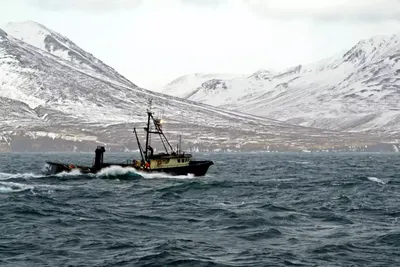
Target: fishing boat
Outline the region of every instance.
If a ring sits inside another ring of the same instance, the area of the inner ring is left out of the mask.
[[[210,166],[214,164],[211,160],[192,160],[192,154],[181,152],[181,139],[178,147],[174,150],[164,133],[162,127],[162,120],[155,118],[151,109],[151,100],[150,107],[147,111],[147,125],[144,129],[146,133],[145,149],[143,149],[138,137],[136,128],[133,129],[140,154],[140,158],[127,161],[123,163],[110,163],[104,162],[104,154],[106,150],[104,146],[98,146],[95,151],[95,155],[92,166],[83,166],[67,163],[69,164],[46,161],[46,168],[45,172],[48,174],[55,174],[63,172],[68,172],[77,171],[81,173],[97,173],[106,168],[113,166],[119,166],[125,168],[133,168],[139,171],[146,172],[159,172],[171,175],[186,175],[191,174],[195,176],[204,176],[207,172]],[[166,152],[155,153],[150,143],[152,134],[159,136]]]

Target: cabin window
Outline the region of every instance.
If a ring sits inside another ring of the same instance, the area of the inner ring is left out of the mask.
[[[178,163],[180,163],[180,159],[178,159]]]

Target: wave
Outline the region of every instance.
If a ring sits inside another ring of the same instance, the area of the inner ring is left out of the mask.
[[[367,177],[368,180],[374,182],[382,184],[386,184],[386,182],[376,177]]]
[[[161,179],[165,178],[176,179],[189,179],[194,178],[194,175],[186,175],[176,176],[165,173],[157,172],[159,173],[151,173],[143,172],[139,171],[134,168],[128,168],[130,167],[125,168],[120,166],[111,166],[101,170],[95,174],[82,174],[77,171],[72,171],[69,173],[64,172],[54,175],[59,177],[78,176],[85,176],[95,178],[133,178],[156,179]]]
[[[0,194],[3,193],[14,193],[30,191],[32,194],[36,194],[38,190],[41,191],[51,192],[55,190],[64,190],[69,188],[69,186],[63,185],[53,185],[41,184],[37,184],[19,183],[10,181],[6,181],[2,180],[4,181],[0,181]]]
[[[95,178],[104,179],[128,179],[133,178],[156,179],[192,179],[196,177],[192,174],[176,176],[165,173],[148,173],[139,171],[133,168],[124,168],[120,166],[110,166],[110,167],[103,169],[99,172],[95,174],[82,174],[77,170],[73,170],[70,172],[63,172],[56,174],[52,174],[48,175],[33,173],[8,173],[0,172],[0,180],[27,179],[48,178],[71,179],[91,179]]]
[[[0,182],[0,193],[5,193],[20,192],[34,189],[34,186],[30,185],[23,184],[11,182]]]

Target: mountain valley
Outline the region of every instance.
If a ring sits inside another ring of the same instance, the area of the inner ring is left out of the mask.
[[[229,73],[222,76],[228,80],[215,81],[215,76],[210,80],[206,76],[204,83],[214,92],[222,92],[213,97],[222,103],[212,103],[204,98],[200,98],[201,88],[195,92],[191,91],[185,99],[140,88],[91,54],[83,50],[70,40],[38,23],[31,21],[9,23],[0,30],[0,151],[93,151],[97,145],[105,145],[109,151],[133,151],[137,149],[132,127],[137,127],[142,139],[148,100],[153,99],[153,109],[165,122],[165,133],[175,147],[182,134],[182,148],[191,151],[252,151],[257,150],[280,151],[389,150],[393,149],[393,138],[358,130],[363,124],[350,127],[332,127],[318,128],[323,122],[322,118],[311,123],[306,123],[305,117],[312,113],[315,118],[326,112],[333,116],[330,110],[312,104],[305,108],[303,117],[289,116],[295,109],[286,112],[285,108],[300,104],[285,92],[295,83],[303,84],[307,78],[295,78],[306,71],[302,68],[286,73],[286,78],[270,78],[272,82],[285,80],[289,85],[275,85],[274,90],[263,92],[257,89],[251,94],[242,95],[236,100],[247,99],[244,106],[238,102],[236,106],[223,92],[234,90],[234,83],[263,85],[268,82],[268,73],[262,73],[251,78],[240,76],[235,81]],[[269,108],[271,102],[285,99],[286,106]],[[380,94],[381,99],[395,92],[393,88],[384,89],[385,95]],[[397,126],[389,116],[388,121],[394,125],[387,130],[395,133]],[[357,100],[363,92],[355,90],[355,96],[346,98]],[[330,96],[341,95],[339,89],[333,88]],[[261,101],[261,94],[268,100],[268,110]],[[389,79],[387,75],[376,82],[370,81],[370,85]],[[367,95],[380,86],[377,85],[362,94]],[[264,116],[263,110],[267,110],[272,119]],[[364,110],[360,114],[368,112],[368,106],[363,104]],[[334,71],[336,63],[332,63],[329,68]],[[246,114],[243,110],[256,114],[252,115]],[[349,74],[351,82],[356,78]],[[160,143],[156,144],[156,148],[160,149]],[[281,122],[284,113],[287,117]],[[364,117],[360,116],[359,120],[364,121]],[[317,108],[313,114],[311,108]],[[356,61],[361,59],[354,56]]]
[[[269,118],[296,125],[345,132],[358,133],[395,138],[400,134],[400,110],[399,106],[400,98],[400,36],[395,34],[390,36],[376,36],[359,42],[346,52],[309,65],[298,65],[280,72],[272,70],[260,70],[251,75],[227,78],[220,75],[215,75],[210,79],[198,78],[197,84],[191,75],[181,77],[165,86],[164,93],[234,111],[247,113]],[[191,77],[189,84],[186,77]]]

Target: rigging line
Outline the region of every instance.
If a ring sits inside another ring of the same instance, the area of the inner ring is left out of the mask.
[[[161,134],[165,139],[165,140],[170,148],[172,152],[173,150],[174,152],[174,150],[168,140],[165,136],[163,132],[160,128],[158,128],[159,130],[159,134]],[[151,116],[153,120],[154,123],[154,118],[151,114]]]
[[[162,132],[161,128],[157,125],[155,121],[153,120],[154,125],[158,133],[159,133],[160,139],[163,145],[165,150],[166,150],[167,153],[169,153],[164,141],[161,134]]]

